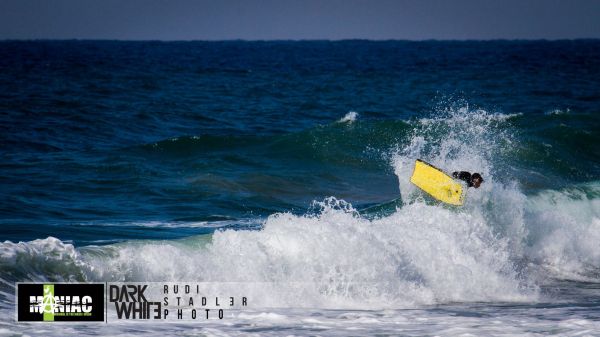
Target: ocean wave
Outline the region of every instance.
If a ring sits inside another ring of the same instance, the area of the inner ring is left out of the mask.
[[[59,279],[76,279],[82,275],[84,280],[142,281],[187,280],[193,279],[202,282],[232,281],[258,284],[251,295],[265,306],[336,307],[363,307],[386,308],[459,301],[521,301],[535,299],[535,293],[519,280],[510,262],[506,240],[497,240],[483,218],[475,219],[470,215],[420,203],[409,205],[390,216],[372,220],[363,218],[348,204],[331,197],[323,202],[319,213],[300,216],[287,213],[275,214],[268,218],[261,231],[238,231],[228,230],[216,232],[208,243],[197,240],[175,241],[129,242],[115,245],[77,249],[54,238],[16,244],[4,243],[3,249],[10,252],[21,246],[35,258],[46,264],[48,269],[37,271],[55,278],[61,272]],[[63,265],[44,258],[47,250],[76,266],[75,270],[52,270]],[[2,254],[5,266],[15,259],[5,259],[14,254]],[[52,248],[44,250],[34,249],[39,246]]]
[[[3,272],[1,277],[6,281],[43,281],[47,280],[58,281],[81,281],[85,279],[85,264],[82,259],[82,255],[72,244],[66,243],[54,237],[49,237],[45,239],[39,239],[28,242],[21,242],[15,243],[7,241],[0,244],[0,268]]]
[[[600,185],[597,181],[580,186],[561,190],[546,190],[528,198],[525,215],[530,235],[530,244],[527,248],[527,256],[545,269],[551,276],[556,278],[598,282],[600,278],[600,252],[597,247],[600,240]]]
[[[441,112],[429,119],[395,123],[355,124],[351,130],[333,124],[300,133],[249,139],[257,142],[237,140],[225,145],[213,136],[169,140],[157,145],[164,150],[175,144],[172,154],[189,153],[188,145],[204,152],[206,141],[224,150],[229,145],[258,146],[272,157],[279,155],[289,160],[289,148],[302,149],[310,156],[332,161],[327,155],[352,146],[364,152],[364,145],[359,136],[372,137],[373,127],[379,135],[390,132],[390,139],[378,140],[390,142],[392,132],[402,132],[403,139],[389,156],[391,166],[398,178],[402,201],[391,213],[362,216],[351,203],[333,197],[315,203],[314,209],[302,213],[276,212],[261,220],[260,231],[221,229],[210,235],[194,236],[178,240],[135,240],[101,246],[76,247],[53,237],[27,242],[14,243],[9,241],[0,244],[0,263],[5,281],[26,280],[145,281],[241,282],[257,286],[249,290],[259,306],[294,306],[320,308],[397,308],[453,302],[505,302],[536,301],[540,299],[539,286],[548,276],[567,279],[598,280],[600,258],[595,247],[600,231],[598,186],[594,183],[568,189],[546,189],[534,194],[524,194],[518,181],[506,178],[504,160],[511,157],[519,141],[511,125],[518,116],[496,114],[478,109],[460,108]],[[414,161],[419,158],[426,160],[446,171],[463,170],[481,173],[486,181],[481,188],[469,190],[465,206],[459,209],[441,206],[421,194],[409,181]],[[180,226],[180,222],[141,222],[138,226]],[[144,151],[156,151],[156,146],[143,146]],[[346,170],[352,163],[343,162]],[[199,222],[191,222],[185,226],[194,226]]]
[[[268,217],[259,231],[221,230],[211,235],[196,236],[178,240],[140,240],[102,246],[76,247],[52,237],[26,242],[0,244],[0,261],[4,280],[141,281],[241,282],[253,286],[248,289],[259,307],[286,306],[329,308],[399,308],[442,303],[495,301],[510,302],[535,301],[540,298],[539,284],[549,277],[561,279],[597,281],[600,259],[595,248],[599,231],[597,184],[589,184],[580,190],[560,191],[549,190],[528,198],[509,187],[503,187],[508,197],[492,199],[491,204],[503,203],[502,207],[492,210],[486,206],[469,205],[460,210],[445,208],[418,199],[399,208],[390,215],[367,219],[348,203],[332,197],[315,204],[315,209],[307,214],[276,213]]]

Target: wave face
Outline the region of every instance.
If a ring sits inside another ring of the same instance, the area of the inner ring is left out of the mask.
[[[0,226],[0,306],[12,309],[14,281],[148,281],[243,282],[258,308],[324,309],[322,326],[347,320],[359,325],[369,321],[383,334],[405,314],[393,310],[411,308],[410,317],[446,317],[448,324],[421,334],[451,334],[457,312],[472,312],[481,321],[500,315],[494,305],[511,306],[504,323],[521,322],[521,314],[529,317],[514,334],[531,333],[544,303],[596,308],[600,300],[596,285],[600,282],[600,133],[599,104],[600,55],[597,41],[529,42],[274,42],[156,43],[43,41],[39,42],[0,42],[0,83],[1,123],[7,127],[0,135]],[[448,172],[463,170],[481,173],[485,180],[480,189],[469,189],[464,207],[443,206],[416,189],[409,181],[415,160],[420,158]],[[257,311],[236,318],[242,323],[251,317],[266,324],[312,325],[309,311]],[[588,321],[597,311],[584,311],[564,333],[575,334],[596,327]],[[351,313],[340,315],[327,309],[346,309]],[[551,316],[572,311],[543,312]]]

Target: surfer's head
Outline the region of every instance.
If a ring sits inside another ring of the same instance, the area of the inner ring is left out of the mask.
[[[482,182],[484,181],[482,177],[479,173],[473,173],[471,177],[471,182],[474,188],[479,188]]]

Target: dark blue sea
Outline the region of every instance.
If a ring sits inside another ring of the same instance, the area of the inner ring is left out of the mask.
[[[239,41],[203,42],[52,41],[0,41],[0,335],[63,335],[73,333],[69,325],[28,325],[14,322],[15,282],[64,282],[153,281],[240,282],[251,286],[252,307],[223,321],[173,325],[80,327],[79,335],[150,334],[221,335],[593,335],[600,334],[600,40],[528,41]],[[469,188],[463,208],[439,204],[408,182],[416,159],[423,159],[448,172],[480,172],[485,180],[480,189]]]

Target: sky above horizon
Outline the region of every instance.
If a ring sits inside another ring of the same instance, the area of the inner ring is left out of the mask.
[[[200,0],[53,0],[0,0],[0,39],[109,39],[132,40],[219,40],[242,39],[248,40],[357,39],[403,39],[412,40],[435,39],[443,40],[452,39],[555,39],[600,38],[600,0],[507,0],[501,1],[479,0],[457,0],[453,1],[435,0],[408,1],[404,0],[322,0],[257,0],[253,1],[229,0],[214,1]]]

